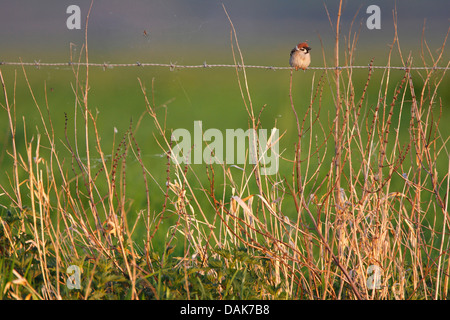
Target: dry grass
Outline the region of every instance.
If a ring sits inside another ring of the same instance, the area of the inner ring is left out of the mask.
[[[204,185],[193,166],[172,163],[170,133],[155,111],[154,96],[139,79],[147,110],[158,131],[155,135],[167,157],[167,179],[165,185],[158,185],[165,204],[156,209],[150,201],[149,186],[154,179],[151,169],[145,165],[132,126],[116,147],[111,161],[107,162],[96,126],[96,119],[88,107],[89,73],[74,67],[75,115],[81,111],[85,132],[75,131],[75,141],[70,141],[67,134],[65,145],[72,155],[72,159],[61,159],[58,152],[47,102],[44,108],[35,100],[45,131],[26,139],[26,152],[20,153],[16,148],[15,97],[9,99],[1,70],[0,77],[5,98],[1,103],[9,120],[13,166],[8,170],[10,186],[1,185],[2,197],[12,204],[1,218],[0,296],[9,299],[93,299],[102,297],[141,299],[258,297],[264,299],[447,299],[450,269],[448,200],[450,173],[448,138],[440,135],[440,115],[444,112],[438,89],[446,72],[432,69],[442,61],[446,38],[438,55],[434,57],[423,39],[423,64],[426,55],[434,61],[427,70],[413,74],[408,68],[411,64],[410,57],[404,58],[396,35],[388,58],[397,51],[405,66],[402,79],[396,82],[388,68],[375,84],[370,68],[364,86],[355,85],[352,69],[327,71],[312,80],[309,106],[305,114],[298,114],[292,91],[293,75],[291,71],[291,104],[298,131],[298,142],[290,157],[286,152],[281,159],[292,165],[292,175],[288,177],[260,175],[260,164],[246,166],[239,175],[228,166],[210,166],[207,170],[209,185]],[[126,161],[128,155],[140,162],[147,203],[132,222],[128,216]],[[226,12],[230,22],[232,50],[235,64],[241,66],[236,75],[248,115],[249,128],[260,129],[259,115],[255,115],[247,79],[244,60],[231,19]],[[65,284],[67,267],[76,263],[84,267],[82,290],[69,291]],[[336,108],[334,119],[325,124],[320,116],[323,95],[333,95]],[[345,66],[352,65],[358,34],[350,30],[345,45]],[[184,255],[170,260],[174,239],[181,236],[184,242]],[[178,218],[167,234],[161,234],[161,222],[171,214]],[[340,8],[336,25],[335,67],[339,67]],[[145,225],[145,240],[143,244],[132,241],[136,226]],[[155,237],[165,238],[165,249],[160,257],[155,246]],[[379,88],[377,100],[369,100],[366,93],[369,85]],[[100,158],[101,168],[94,171],[90,160]],[[225,182],[219,189],[215,183],[216,175],[221,175]],[[424,83],[419,90],[414,86],[416,77]],[[438,164],[447,164],[447,172],[439,171]],[[402,141],[401,132],[408,132],[409,140]],[[329,150],[335,150],[332,162],[327,155]],[[295,207],[295,213],[285,211]]]

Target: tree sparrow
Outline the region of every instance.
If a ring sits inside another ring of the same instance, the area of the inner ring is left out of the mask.
[[[290,51],[290,58],[289,62],[290,66],[295,68],[295,70],[301,69],[305,70],[310,64],[311,60],[309,51],[312,49],[306,44],[308,43],[302,42],[304,43],[300,43]]]

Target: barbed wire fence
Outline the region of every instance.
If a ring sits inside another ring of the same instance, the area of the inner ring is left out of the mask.
[[[106,69],[128,67],[163,67],[171,69],[169,70],[184,69],[217,68],[237,68],[241,69],[245,67],[247,69],[285,70],[291,70],[291,67],[269,66],[230,64],[209,64],[205,62],[203,64],[191,65],[180,65],[176,63],[142,63],[138,62],[132,63],[97,63],[75,62],[57,62],[53,63],[36,61],[32,62],[10,62],[0,61],[0,66],[33,66],[38,68],[43,67],[67,67],[80,66],[99,67]],[[435,66],[429,67],[425,66],[421,67],[409,66],[377,66],[369,64],[365,66],[357,66],[351,65],[347,66],[317,67],[309,67],[308,70],[333,70],[340,69],[338,70],[351,69],[380,69],[407,70],[446,70],[450,69],[449,64],[445,67],[439,66]]]

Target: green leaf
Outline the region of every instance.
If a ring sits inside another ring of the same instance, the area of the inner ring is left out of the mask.
[[[210,259],[209,262],[209,266],[212,268],[219,269],[223,268],[224,264],[222,263],[224,262],[218,259]]]
[[[228,250],[220,248],[215,248],[213,251],[223,257],[227,259],[231,259],[232,255]]]

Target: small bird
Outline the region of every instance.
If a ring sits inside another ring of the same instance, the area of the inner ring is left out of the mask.
[[[295,70],[301,69],[304,70],[310,65],[311,59],[309,51],[311,50],[311,49],[306,42],[302,42],[292,49],[290,53],[290,58],[289,62],[290,66],[295,68]]]

